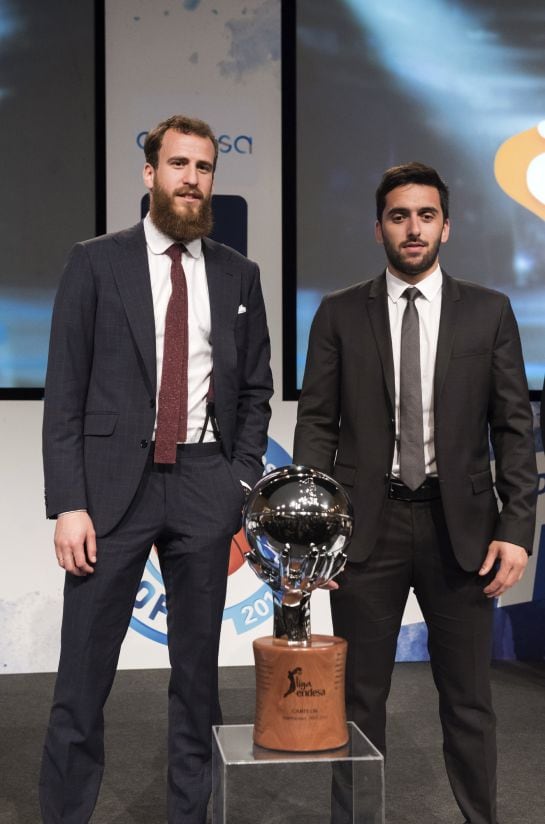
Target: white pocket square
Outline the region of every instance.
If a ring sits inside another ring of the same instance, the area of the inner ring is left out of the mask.
[[[245,305],[241,304],[240,304],[238,308],[238,313],[239,315],[245,313],[247,310]]]

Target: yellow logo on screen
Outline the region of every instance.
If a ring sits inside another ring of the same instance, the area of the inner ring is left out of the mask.
[[[510,138],[501,145],[495,156],[494,171],[497,182],[507,195],[545,221],[545,119],[537,125]]]

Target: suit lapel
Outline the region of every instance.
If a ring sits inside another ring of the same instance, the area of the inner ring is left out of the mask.
[[[436,414],[450,358],[457,325],[460,295],[457,283],[443,271],[443,282],[441,304],[441,311],[436,358],[434,382],[434,410]]]
[[[234,345],[233,328],[229,321],[237,316],[240,294],[239,277],[229,265],[230,256],[225,248],[207,238],[203,238],[203,246],[209,295],[211,318],[212,342],[214,349],[214,362],[216,367],[219,361],[230,349]],[[219,370],[215,369],[216,374],[220,374]]]
[[[113,262],[113,273],[129,323],[135,344],[141,356],[150,394],[156,396],[156,345],[153,303],[145,237],[142,223],[116,235],[117,255]]]
[[[367,304],[367,308],[382,365],[384,378],[392,412],[395,408],[395,383],[393,359],[387,301],[386,278],[384,273],[371,282]]]

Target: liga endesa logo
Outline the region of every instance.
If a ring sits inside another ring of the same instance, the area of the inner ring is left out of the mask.
[[[135,601],[130,627],[150,640],[166,645],[167,641],[166,617],[167,613],[165,590],[156,554],[152,552],[147,562]],[[268,619],[273,613],[272,595],[269,587],[253,575],[246,577],[251,583],[241,599],[225,608],[223,616],[223,621],[232,621],[237,634],[242,634],[254,628]],[[242,529],[232,539],[228,575],[233,576],[243,567],[245,554],[249,548]],[[265,460],[264,472],[268,473],[277,467],[289,464],[292,458],[275,440],[269,439]]]
[[[304,698],[308,697],[312,698],[323,697],[326,695],[326,690],[323,686],[317,687],[313,686],[312,681],[304,678],[303,668],[299,666],[287,672],[287,677],[289,684],[288,688],[283,697],[284,699],[294,693],[299,698]]]
[[[508,139],[501,145],[496,154],[494,166],[494,171],[497,182],[507,195],[545,221],[545,119],[535,126]]]

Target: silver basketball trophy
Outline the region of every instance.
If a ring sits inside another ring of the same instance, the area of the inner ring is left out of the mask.
[[[272,638],[261,638],[254,641],[257,693],[256,722],[254,726],[254,742],[267,748],[302,751],[330,749],[346,744],[347,734],[344,701],[344,673],[347,641],[330,636],[310,635],[310,595],[313,590],[324,585],[342,570],[346,561],[345,548],[352,534],[353,512],[348,495],[335,479],[311,467],[291,465],[276,469],[262,478],[250,493],[244,509],[243,522],[250,550],[246,557],[252,569],[271,588],[274,607],[274,629]]]
[[[343,568],[346,560],[344,549],[352,533],[353,516],[351,503],[345,491],[335,480],[324,473],[308,467],[291,465],[279,468],[262,478],[249,495],[244,510],[244,527],[251,550],[246,557],[252,569],[272,589],[274,605],[274,637],[286,639],[292,644],[306,644],[310,642],[310,597],[312,590],[322,586],[336,576]]]

